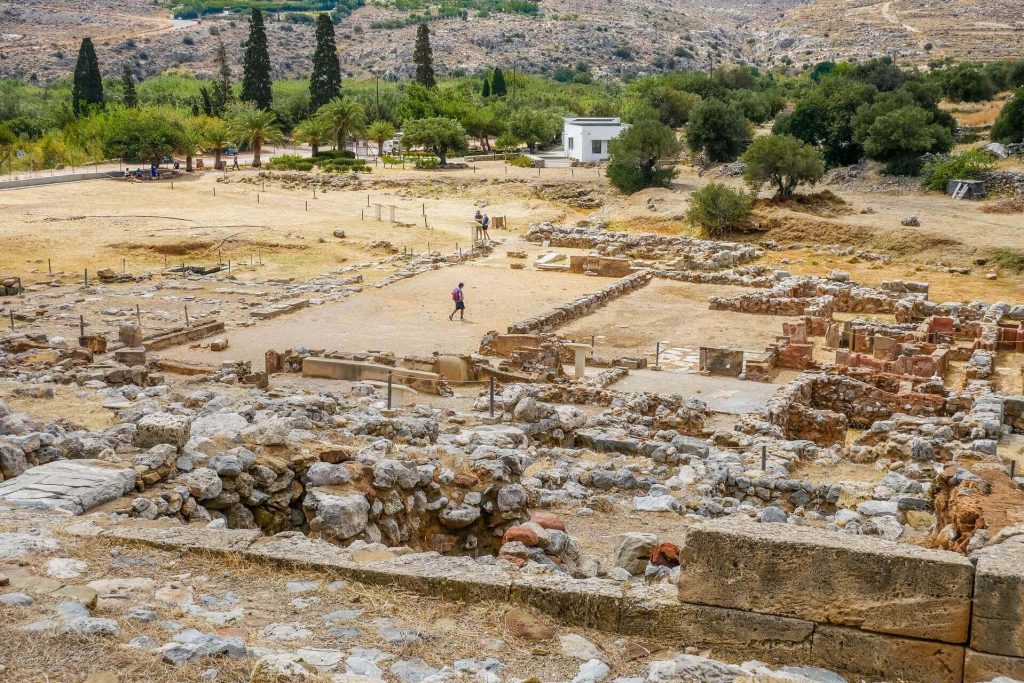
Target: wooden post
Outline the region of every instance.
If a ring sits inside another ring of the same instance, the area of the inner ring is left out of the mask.
[[[190,327],[189,317],[187,307],[187,305],[185,305],[184,310],[185,315],[186,327]]]
[[[391,410],[392,404],[392,371],[389,371],[387,377],[387,409]]]
[[[84,269],[84,286],[88,288],[88,269]]]
[[[493,375],[489,377],[489,411],[490,417],[494,418],[495,406],[494,398],[495,388],[495,381]]]
[[[124,258],[122,258],[122,274],[126,273],[126,259]]]
[[[10,313],[10,324],[12,332],[15,329],[14,312],[12,309],[9,313]]]
[[[767,446],[762,444],[761,457],[761,467],[762,471],[766,471],[767,453]]]
[[[230,258],[227,262],[228,271],[229,277],[231,274],[231,263]]]
[[[139,304],[136,304],[136,312],[137,324],[141,331],[141,315],[140,308]]]
[[[84,315],[80,315],[80,337],[84,337],[84,325],[85,327],[84,319]]]
[[[48,263],[48,269],[49,275],[53,275],[51,260],[50,258],[47,259]]]

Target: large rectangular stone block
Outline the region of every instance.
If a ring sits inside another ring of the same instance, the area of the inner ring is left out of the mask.
[[[849,675],[854,679],[897,681],[904,683],[958,683],[962,680],[965,648],[958,645],[910,639],[883,634],[871,633],[852,628],[823,625],[818,624],[812,637],[811,657],[814,664]]]
[[[1024,544],[1010,541],[985,549],[977,563],[971,636],[971,647],[976,650],[1001,655],[1024,657]]]
[[[811,650],[811,638],[815,623],[809,621],[703,605],[679,603],[673,585],[644,586],[629,585],[622,610],[619,633],[669,640],[678,648],[692,646],[709,650],[715,658],[733,661],[745,661],[753,658],[775,664],[791,664],[807,661]]]
[[[967,641],[974,569],[963,556],[950,552],[929,550],[870,537],[855,536],[784,524],[764,524],[738,519],[701,522],[689,528],[681,556],[680,601],[797,618],[829,624],[843,624],[867,630],[956,643]]]
[[[966,653],[963,679],[964,683],[986,683],[999,676],[1015,680],[1024,680],[1024,658],[1010,657],[978,652],[968,649]]]
[[[510,596],[512,602],[532,606],[566,624],[615,632],[618,628],[622,599],[622,587],[616,582],[599,579],[568,580],[560,576],[524,576],[513,581]]]

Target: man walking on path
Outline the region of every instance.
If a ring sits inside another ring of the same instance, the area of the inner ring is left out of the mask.
[[[457,288],[452,291],[451,295],[456,307],[449,316],[449,320],[453,320],[456,312],[460,313],[460,320],[464,320],[464,314],[465,308],[463,286],[464,288],[464,283],[460,282]]]

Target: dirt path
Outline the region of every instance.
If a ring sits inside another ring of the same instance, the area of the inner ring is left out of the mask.
[[[881,16],[889,23],[894,25],[901,26],[911,33],[920,33],[920,30],[908,24],[903,23],[898,16],[892,9],[892,7],[894,0],[890,0],[887,2],[883,3],[880,7]]]

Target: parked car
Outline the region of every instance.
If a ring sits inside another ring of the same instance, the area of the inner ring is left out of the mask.
[[[237,155],[238,151],[237,147],[231,146],[227,146],[221,149],[221,154],[225,154],[230,156]]]

